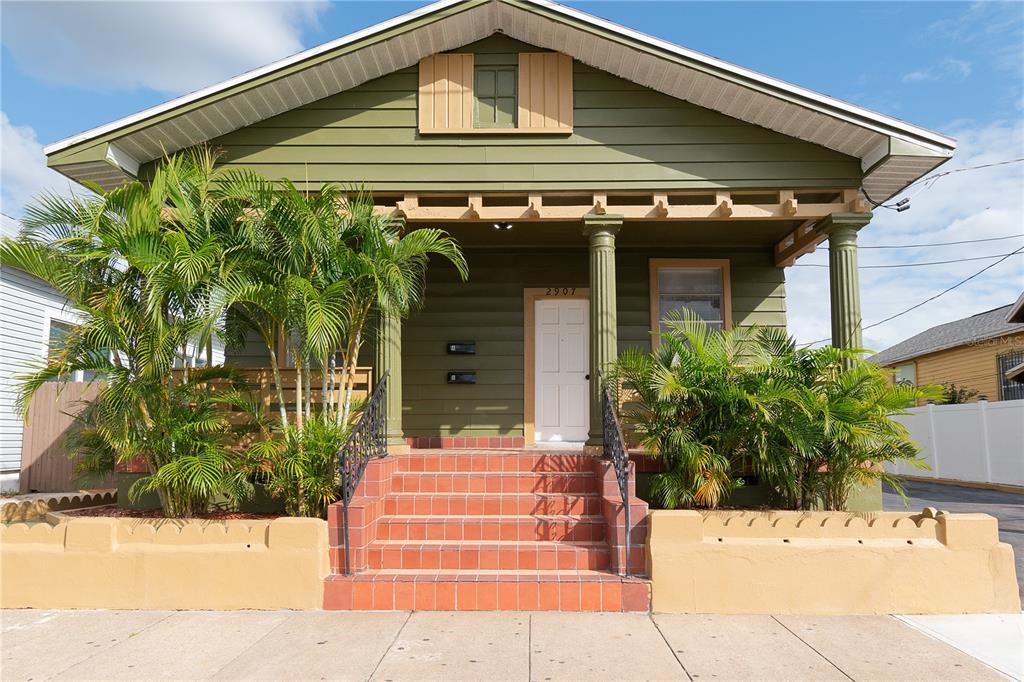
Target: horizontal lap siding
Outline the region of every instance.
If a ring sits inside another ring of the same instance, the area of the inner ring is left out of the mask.
[[[463,284],[451,268],[435,262],[429,271],[425,306],[403,324],[403,425],[407,436],[443,435],[522,435],[524,386],[523,349],[523,289],[541,287],[588,287],[588,255],[581,243],[581,249],[550,251],[469,251],[470,280]],[[775,268],[768,250],[738,251],[669,249],[654,254],[648,250],[619,249],[617,255],[618,333],[620,350],[632,346],[649,348],[650,330],[648,263],[649,257],[730,258],[734,323],[785,327],[785,294],[782,270]],[[477,370],[477,385],[446,385],[446,370]],[[446,355],[445,341],[476,341],[476,355]]]
[[[1024,332],[981,341],[976,344],[952,348],[916,358],[916,381],[920,385],[954,383],[957,387],[978,391],[979,396],[983,395],[990,401],[1000,400],[1000,380],[998,374],[998,357],[1010,353],[1024,351]],[[907,364],[902,362],[895,365]]]
[[[22,417],[15,412],[14,405],[20,382],[16,377],[27,372],[43,358],[45,318],[48,310],[60,311],[66,303],[58,292],[40,280],[19,270],[4,268],[0,274],[0,336],[3,340],[3,352],[0,356],[0,471],[18,471],[21,463],[21,451],[24,427]]]
[[[417,131],[417,70],[406,69],[215,139],[211,144],[223,152],[222,163],[252,168],[267,175],[316,186],[324,182],[367,185],[376,190],[462,191],[603,189],[608,190],[653,189],[813,187],[859,187],[861,175],[858,160],[683,102],[577,63],[574,68],[574,129],[572,135],[419,135]],[[519,51],[536,49],[496,37],[477,44],[478,60],[502,58],[498,50]]]

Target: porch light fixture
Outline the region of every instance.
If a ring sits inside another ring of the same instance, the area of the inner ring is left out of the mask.
[[[494,223],[493,226],[495,230],[500,231],[510,231],[513,227],[513,223]]]

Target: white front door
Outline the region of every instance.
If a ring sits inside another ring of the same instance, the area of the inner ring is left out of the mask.
[[[535,410],[535,442],[582,442],[587,440],[589,425],[589,384],[587,374],[589,370],[589,348],[588,335],[589,301],[577,299],[543,299],[536,301],[535,318],[535,381],[536,387]]]

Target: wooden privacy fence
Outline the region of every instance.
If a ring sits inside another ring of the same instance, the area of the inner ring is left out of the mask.
[[[28,420],[23,433],[20,484],[21,492],[63,492],[77,490],[74,480],[73,471],[77,460],[67,457],[64,445],[66,434],[75,422],[75,417],[96,394],[98,386],[83,382],[74,382],[62,384],[54,382],[43,384],[33,397],[30,404]],[[96,487],[103,488],[115,486],[112,479],[98,482]]]
[[[23,435],[20,487],[22,492],[62,492],[76,489],[73,472],[77,460],[67,457],[64,441],[68,431],[75,424],[75,417],[96,394],[98,386],[83,382],[62,383],[45,383],[34,396],[30,405],[28,422]],[[268,368],[249,368],[240,370],[246,389],[253,391],[268,411],[277,411],[277,402],[272,369]],[[362,367],[357,369],[353,395],[353,402],[366,400],[372,388],[372,368]],[[294,412],[296,395],[295,368],[282,368],[281,372],[286,407],[290,414]],[[312,372],[312,398],[318,402],[322,393],[319,372]],[[115,483],[112,478],[98,483],[96,487],[113,487]],[[183,370],[174,370],[177,376]],[[334,393],[337,400],[340,389]]]
[[[242,390],[251,391],[267,411],[276,414],[278,406],[273,370],[269,368],[236,368],[235,371],[241,376],[243,384]],[[367,399],[373,387],[373,370],[369,367],[357,367],[352,393],[353,403]],[[301,398],[296,394],[296,372],[294,368],[282,368],[280,371],[286,408],[289,413],[294,412],[296,401]],[[311,397],[315,404],[321,401],[322,385],[320,371],[310,371]],[[341,397],[339,387],[333,391],[335,402]],[[174,369],[174,373],[177,378],[183,373],[183,369]],[[341,379],[340,370],[335,377],[336,387]]]

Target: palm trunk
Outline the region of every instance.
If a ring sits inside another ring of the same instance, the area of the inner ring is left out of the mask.
[[[302,364],[303,360],[300,354],[296,352],[295,357],[295,370],[296,392],[295,406],[296,410],[296,427],[301,434],[304,425],[303,420],[303,397]]]
[[[312,399],[311,388],[312,381],[311,374],[311,362],[307,362],[304,364],[305,370],[304,384],[305,388],[305,418],[306,422],[309,422],[311,418],[311,403]]]
[[[282,429],[286,429],[288,425],[285,399],[282,384],[282,379],[276,351],[271,345],[269,348],[272,373],[273,373],[276,396],[279,408],[279,413]]]
[[[321,411],[323,420],[326,421],[329,407],[328,392],[328,357],[326,354],[321,360]]]
[[[344,395],[341,413],[340,424],[347,424],[350,416],[353,388],[358,359],[358,355],[361,344],[361,327],[356,330],[345,359],[346,363],[343,378],[343,383]]]

